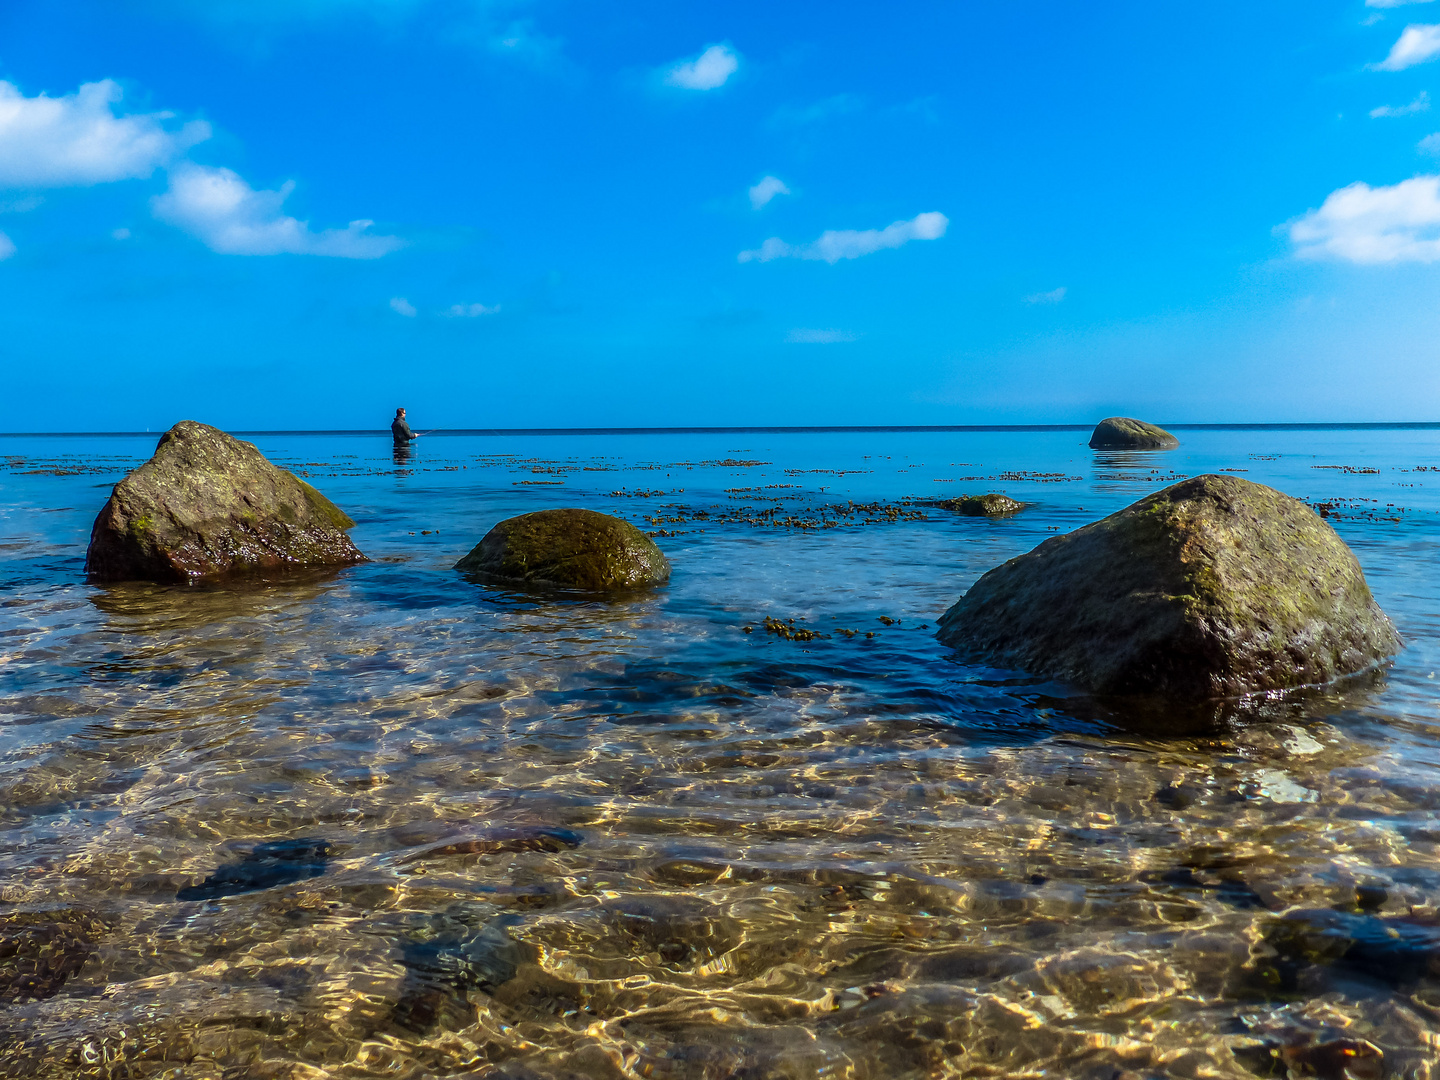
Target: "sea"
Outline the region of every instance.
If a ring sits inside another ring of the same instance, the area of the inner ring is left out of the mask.
[[[432,432],[403,454],[378,432],[242,434],[351,514],[363,565],[191,586],[86,583],[83,564],[92,522],[117,481],[151,455],[158,434],[0,436],[0,1077],[172,1080],[578,1080],[907,1080],[911,1078],[1412,1077],[1440,1072],[1440,425],[1179,427],[1173,452],[1096,452],[1077,428]],[[1221,472],[1274,487],[1317,508],[1352,549],[1405,646],[1387,667],[1330,686],[1227,703],[1198,720],[1194,701],[1137,710],[1026,674],[971,664],[936,641],[936,621],[987,569],[1186,477]],[[653,536],[674,567],[666,587],[607,599],[502,588],[452,568],[502,518],[550,507],[584,507],[625,518]],[[1027,504],[1007,518],[964,517],[935,503],[995,491]]]

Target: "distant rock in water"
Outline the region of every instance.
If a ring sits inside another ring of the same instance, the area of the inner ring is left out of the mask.
[[[455,564],[455,569],[504,580],[598,592],[641,587],[666,582],[670,573],[669,562],[650,538],[622,519],[584,509],[553,509],[518,516],[498,523],[471,552]]]
[[[1208,474],[1168,487],[1098,522],[1055,538],[985,574],[941,619],[939,639],[997,665],[1057,678],[1102,693],[1161,693],[1213,699],[1324,682],[1365,669],[1399,649],[1399,635],[1373,599],[1357,559],[1331,528],[1304,504],[1277,491],[1236,477]]]
[[[1025,508],[1026,504],[997,493],[993,493],[979,496],[969,495],[939,501],[929,504],[967,516],[977,516],[998,517],[1011,515]]]
[[[1093,449],[1120,449],[1157,450],[1172,449],[1179,446],[1179,440],[1171,433],[1155,425],[1127,417],[1111,417],[1101,421],[1094,429],[1088,446]]]
[[[355,523],[313,487],[268,461],[253,444],[237,440],[212,426],[184,420],[163,434],[151,459],[121,480],[95,521],[86,561],[87,574],[99,581],[141,580],[184,582],[236,572],[283,568],[347,565],[366,560],[344,531]]]

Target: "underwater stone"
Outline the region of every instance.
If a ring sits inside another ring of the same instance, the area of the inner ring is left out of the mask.
[[[494,526],[471,552],[455,564],[455,569],[504,580],[601,592],[659,584],[668,580],[671,565],[652,540],[623,519],[584,509],[553,509],[516,516]]]
[[[70,977],[81,969],[93,951],[95,942],[109,929],[99,917],[80,910],[11,911],[0,917],[0,1005],[54,997]]]
[[[1175,484],[1091,525],[1055,538],[985,574],[940,620],[939,639],[988,662],[1059,679],[1102,693],[1161,693],[1210,699],[1322,683],[1368,668],[1399,649],[1399,635],[1372,596],[1356,558],[1331,527],[1300,501],[1235,476],[1205,475]]]
[[[259,844],[240,860],[219,866],[212,875],[200,883],[182,888],[176,893],[179,901],[219,899],[226,896],[268,889],[323,875],[334,849],[328,841],[316,838],[303,838]]]
[[[151,459],[119,482],[94,523],[86,564],[87,574],[99,581],[145,580],[180,583],[238,572],[273,569],[347,565],[366,560],[345,532],[355,523],[313,487],[268,461],[253,444],[240,441],[211,426],[184,420],[163,434]]]
[[[1101,421],[1094,429],[1088,446],[1093,449],[1127,449],[1148,450],[1171,449],[1178,447],[1179,441],[1173,434],[1155,425],[1127,417],[1111,417]]]
[[[939,508],[954,511],[966,516],[986,516],[991,517],[1008,516],[1025,508],[1026,504],[997,493],[993,493],[980,496],[968,495],[932,503]]]

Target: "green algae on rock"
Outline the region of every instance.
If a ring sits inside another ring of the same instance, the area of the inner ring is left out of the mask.
[[[1172,449],[1179,446],[1179,441],[1173,434],[1158,426],[1128,417],[1111,417],[1101,421],[1094,429],[1088,446],[1093,449],[1124,449],[1147,450]]]
[[[979,496],[969,495],[938,501],[931,504],[939,508],[954,511],[966,516],[1003,517],[1019,512],[1028,505],[1001,494],[993,493]]]
[[[255,446],[202,423],[182,420],[162,436],[151,459],[122,479],[95,520],[85,566],[90,578],[101,581],[148,580],[160,582],[186,582],[238,572],[291,568],[348,565],[366,560],[345,532],[355,523],[313,487],[267,460]]]
[[[517,516],[498,523],[454,568],[459,570],[504,580],[598,592],[643,587],[668,581],[671,565],[654,542],[631,524],[616,517],[585,509],[552,509]]]
[[[1055,538],[987,573],[943,616],[938,634],[942,641],[999,665],[1061,679],[1100,693],[1159,693],[1214,698],[1321,683],[1366,669],[1399,648],[1399,635],[1373,598],[1355,556],[1327,523],[1297,499],[1237,477],[1206,474],[1168,487],[1100,521]]]

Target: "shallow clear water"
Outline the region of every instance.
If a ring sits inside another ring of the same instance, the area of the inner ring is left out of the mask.
[[[352,536],[373,561],[351,569],[218,587],[88,586],[81,571],[90,524],[113,483],[152,452],[154,438],[0,437],[0,1076],[61,1077],[843,1078],[1341,1075],[1430,1077],[1440,1035],[1440,707],[1440,430],[1184,431],[1179,452],[1096,455],[1079,431],[424,438],[408,463],[374,436],[268,436],[253,440],[274,460],[305,475],[358,521]],[[933,639],[935,619],[987,568],[1184,476],[1224,469],[1326,506],[1407,645],[1380,676],[1229,710],[1208,726],[1152,709],[1141,717],[1022,676],[963,665]],[[472,583],[449,568],[500,518],[557,504],[615,512],[656,533],[675,570],[668,588],[607,603],[512,593]],[[914,501],[996,490],[1034,504],[1008,520],[965,519]],[[766,615],[826,635],[800,642],[765,633]]]

